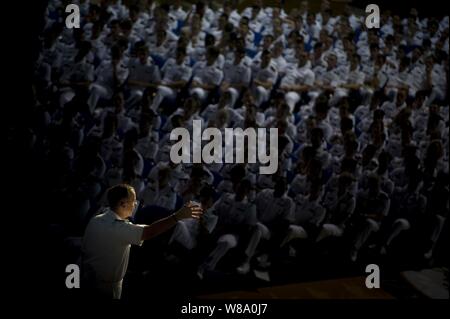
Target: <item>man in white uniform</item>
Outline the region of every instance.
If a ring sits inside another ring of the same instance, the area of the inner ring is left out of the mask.
[[[87,226],[83,240],[82,254],[83,262],[83,278],[88,286],[94,293],[107,298],[120,299],[123,279],[127,269],[131,244],[136,245],[141,245],[142,241],[150,239],[168,230],[176,224],[179,220],[187,218],[199,218],[203,210],[198,205],[188,204],[175,213],[149,225],[136,225],[127,220],[135,211],[137,205],[135,192],[132,186],[121,184],[109,189],[107,195],[109,206],[105,212],[92,218]]]

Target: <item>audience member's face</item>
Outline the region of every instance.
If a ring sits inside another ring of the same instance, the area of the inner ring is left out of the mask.
[[[273,41],[273,38],[270,36],[266,36],[265,38],[264,36],[263,45],[263,49],[269,49]]]
[[[334,69],[336,66],[337,65],[337,61],[336,56],[332,55],[330,55],[327,60],[328,64],[328,68],[330,69]]]
[[[117,23],[113,23],[110,27],[111,33],[113,35],[118,35],[120,31],[119,25]]]
[[[244,57],[245,55],[243,53],[239,52],[235,52],[235,58],[234,62],[236,65],[240,63]]]
[[[305,65],[307,63],[308,59],[307,53],[303,51],[304,52],[301,52],[298,56],[298,64],[300,67]]]
[[[270,54],[264,54],[263,56],[262,54],[261,61],[261,66],[262,68],[266,68],[269,64],[271,59]]]
[[[421,53],[420,49],[417,48],[413,50],[412,54],[412,58],[415,62],[417,60],[421,57]]]
[[[139,50],[137,54],[138,56],[138,58],[141,64],[146,64],[148,59],[148,55],[147,51],[143,50]]]
[[[399,90],[397,93],[397,105],[400,105],[404,103],[406,99],[406,94],[405,90]]]
[[[213,64],[214,64],[214,63],[216,59],[216,57],[208,53],[206,55],[207,65],[209,65],[209,66]]]

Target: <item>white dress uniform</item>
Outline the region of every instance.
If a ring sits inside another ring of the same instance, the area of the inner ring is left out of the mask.
[[[235,84],[246,86],[250,85],[251,75],[251,68],[247,65],[248,61],[242,59],[239,64],[229,63],[225,63],[223,71],[224,77],[222,82],[229,83],[232,88]],[[237,88],[232,89],[236,92],[230,93],[234,95],[238,94]]]
[[[267,20],[267,15],[265,11],[261,8],[253,20],[252,18],[253,12],[253,8],[247,8],[242,12],[241,17],[247,17],[249,20],[249,26],[252,31],[256,32],[260,32],[264,22]]]
[[[347,191],[340,196],[336,197],[335,201],[331,203],[328,213],[328,215],[324,223],[316,241],[319,241],[329,236],[340,237],[342,236],[346,228],[346,224],[354,212],[356,203],[354,195],[351,192]]]
[[[372,116],[372,110],[370,109],[370,105],[366,104],[362,104],[355,109],[354,113],[353,113],[355,117],[357,122],[359,122],[366,118],[370,116]]]
[[[289,242],[294,239],[304,239],[308,238],[308,233],[304,227],[308,225],[319,226],[325,217],[326,212],[324,208],[320,203],[321,198],[321,194],[315,199],[310,199],[309,195],[298,194],[294,199],[295,205],[295,210],[292,217],[292,223],[289,227],[286,235],[281,245],[282,247]]]
[[[315,73],[316,81],[317,82],[322,85],[328,85],[334,88],[335,88],[343,81],[342,74],[338,68],[336,67],[332,69],[328,69],[323,66],[319,66],[312,69]]]
[[[170,182],[163,186],[160,186],[158,180],[149,182],[143,192],[142,199],[145,205],[152,205],[161,207],[167,209],[168,211],[172,211],[175,209],[176,201],[176,195],[175,191]]]
[[[186,19],[187,14],[185,10],[183,9],[181,5],[177,7],[173,6],[170,6],[170,10],[169,14],[175,17],[178,21],[182,21]]]
[[[404,103],[401,105],[397,105],[396,102],[385,101],[381,106],[380,109],[384,111],[385,115],[385,117],[392,120],[393,119],[394,119],[397,114],[406,107],[406,103]]]
[[[172,98],[176,98],[178,92],[170,87],[165,85],[169,85],[179,81],[188,81],[191,77],[192,73],[192,69],[187,65],[186,61],[181,62],[181,64],[177,64],[175,58],[171,58],[166,61],[161,71],[163,72],[163,78],[159,87],[158,85],[158,91],[152,103],[151,108],[156,111],[164,98],[168,97]]]
[[[159,149],[159,135],[158,131],[150,130],[147,136],[141,137],[139,138],[137,143],[136,148],[142,156],[146,159],[156,160],[155,159]]]
[[[166,58],[168,56],[172,54],[176,47],[178,39],[178,37],[171,32],[166,30],[166,34],[164,40],[160,43],[158,45],[156,34],[153,34],[148,37],[147,42],[149,45],[150,53],[156,55],[162,58]]]
[[[413,92],[416,92],[422,89],[423,89],[426,77],[426,73],[425,66],[421,63],[417,63],[415,66],[411,67],[410,74],[410,78],[408,83]]]
[[[387,194],[382,191],[381,190],[375,198],[371,198],[367,190],[363,190],[358,192],[355,211],[358,214],[362,214],[362,217],[364,217],[364,224],[358,229],[358,233],[354,242],[352,254],[357,253],[367,240],[371,234],[378,231],[380,227],[381,222],[370,217],[365,217],[364,214],[376,214],[380,218],[387,216],[389,212],[390,206],[390,200]],[[356,255],[353,256],[356,258]]]
[[[421,182],[416,190],[412,192],[405,189],[398,192],[394,193],[394,198],[396,198],[397,205],[396,210],[392,212],[396,217],[392,224],[390,233],[388,238],[385,244],[385,247],[389,246],[393,239],[397,237],[402,231],[410,229],[412,225],[418,222],[418,217],[424,215],[427,205],[427,198],[422,194],[420,194]]]
[[[214,229],[218,221],[218,217],[214,213],[213,209],[209,209],[201,216],[201,220],[197,220],[192,218],[182,220],[177,222],[172,235],[169,240],[169,244],[176,242],[184,247],[189,250],[191,250],[196,247],[198,243],[197,239],[200,233],[201,227],[205,227],[206,231],[210,234]]]
[[[117,166],[120,164],[123,147],[123,146],[118,137],[114,135],[113,136],[103,139],[102,140],[101,148],[100,153],[103,159],[108,162],[109,160],[113,165]]]
[[[217,226],[224,226],[228,228],[228,231],[234,227],[241,225],[251,226],[255,225],[257,221],[256,210],[256,206],[246,198],[239,202],[235,200],[235,195],[233,194],[226,193],[214,204],[213,209],[218,218]],[[235,233],[224,233],[226,234],[221,234],[217,241],[217,244],[215,248],[209,255],[205,263],[200,267],[204,269],[214,269],[219,260],[231,249],[237,246],[239,238],[239,235]]]
[[[315,74],[311,69],[311,65],[309,61],[303,66],[299,67],[296,66],[288,68],[286,74],[282,79],[280,84],[280,88],[287,86],[298,85],[302,85],[313,86],[315,79]],[[295,106],[300,100],[300,94],[294,91],[290,91],[286,93],[285,98],[286,102],[289,106],[291,112],[293,112]]]
[[[127,18],[129,14],[128,11],[127,7],[124,5],[123,5],[121,0],[117,0],[116,3],[112,4],[110,4],[107,8],[107,12],[111,14],[112,15],[110,19],[116,19],[121,20]]]
[[[115,114],[117,117],[117,130],[122,132],[126,132],[130,129],[136,126],[129,117],[125,115],[125,110],[121,110],[121,111],[117,113],[114,107],[107,107],[98,112],[97,110],[94,114],[94,117],[98,117],[103,128],[105,120],[105,119],[108,115],[109,114]]]
[[[431,73],[431,79],[432,89],[430,94],[425,104],[428,106],[432,104],[436,99],[442,100],[446,97],[447,85],[447,76],[445,70],[443,66],[438,64],[434,64]]]
[[[193,70],[193,82],[197,82],[201,84],[208,85],[213,85],[218,86],[221,84],[223,77],[223,73],[214,62],[212,65],[207,65],[207,61],[201,61],[203,62],[198,62],[194,65]],[[204,101],[208,96],[209,92],[199,87],[194,87],[196,88],[191,88],[190,93],[192,95],[196,95],[200,100]]]
[[[264,82],[271,82],[272,86],[276,83],[278,76],[278,72],[275,64],[272,60],[263,70],[260,66],[256,66],[254,75],[254,79]],[[259,107],[262,103],[267,101],[270,95],[271,89],[269,90],[261,86],[257,86],[254,88],[255,100],[255,104]]]
[[[171,172],[169,180],[169,184],[171,185],[173,189],[178,190],[180,182],[182,185],[189,179],[189,175],[185,171],[184,167],[181,163],[176,166],[171,168]],[[159,178],[159,170],[169,167],[169,162],[163,161],[159,161],[150,171],[147,177],[149,181],[157,181]]]
[[[217,112],[222,109],[220,109],[218,104],[212,104],[208,106],[207,106],[201,115],[205,121],[206,125],[212,120],[214,120],[217,114]],[[237,123],[240,119],[240,115],[238,114],[237,113],[235,109],[233,109],[231,105],[227,105],[222,108],[228,115],[228,122],[227,124],[233,123]],[[229,103],[232,104],[234,103]]]
[[[87,227],[83,239],[82,252],[83,272],[88,283],[103,294],[116,299],[120,299],[123,279],[126,273],[129,257],[130,245],[142,245],[142,236],[145,225],[137,225],[122,219],[109,208],[107,211],[92,218]]]
[[[152,59],[149,57],[146,63],[142,64],[138,59],[131,59],[128,66],[129,70],[129,74],[128,81],[137,81],[147,83],[153,83],[155,84],[160,82],[161,78],[160,72],[158,67],[154,64]],[[146,88],[138,85],[130,85],[130,95],[127,100],[127,104],[131,106],[139,102],[143,95],[144,89]]]
[[[387,95],[391,95],[393,91],[394,96],[397,91],[397,87],[400,86],[408,86],[408,95],[411,96],[415,96],[416,90],[413,86],[409,85],[413,80],[411,75],[408,69],[405,69],[389,77],[389,79],[386,85],[387,92]]]
[[[95,70],[96,76],[96,80],[91,86],[90,91],[91,89],[90,95],[88,100],[88,104],[90,108],[91,113],[94,111],[100,98],[110,99],[113,94],[113,89],[114,82],[112,61],[105,61]],[[117,84],[119,85],[123,84],[128,76],[129,71],[123,61],[119,61],[116,67],[116,75],[118,82]]]
[[[354,70],[349,70],[349,71],[345,79],[345,84],[354,84],[363,85],[365,80],[365,75],[358,67]],[[329,103],[333,105],[334,105],[342,98],[348,96],[349,90],[349,89],[338,87],[335,92],[334,96],[333,97],[334,101]]]
[[[245,252],[246,256],[250,258],[254,256],[255,252],[261,239],[270,240],[271,236],[271,230],[273,223],[282,220],[288,221],[291,220],[294,208],[294,203],[292,199],[285,194],[278,198],[274,197],[274,189],[263,189],[257,196],[255,201],[256,205],[258,222],[257,221],[256,227],[253,231],[248,245]]]
[[[203,60],[205,52],[206,52],[205,43],[206,32],[202,31],[199,32],[199,33],[195,35],[190,37],[191,39],[188,44],[186,48],[187,55],[194,61],[198,62],[199,61]]]
[[[309,177],[307,175],[299,173],[297,173],[289,185],[289,193],[295,195],[299,194],[304,195],[305,195],[309,192],[311,184],[307,177]]]

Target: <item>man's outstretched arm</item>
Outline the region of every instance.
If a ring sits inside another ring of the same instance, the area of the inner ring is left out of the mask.
[[[158,235],[168,230],[176,224],[179,220],[189,218],[193,218],[198,219],[202,215],[203,211],[201,207],[195,204],[189,203],[173,214],[167,217],[154,222],[150,225],[145,226],[142,235],[142,240],[147,240],[153,238]]]

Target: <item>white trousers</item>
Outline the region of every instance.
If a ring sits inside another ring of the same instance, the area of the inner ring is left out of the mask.
[[[112,98],[112,94],[111,90],[106,87],[102,85],[97,83],[93,83],[90,87],[90,95],[88,99],[88,103],[89,107],[91,113],[93,113],[95,109],[100,98],[108,99]]]
[[[270,91],[261,86],[257,86],[254,91],[255,98],[255,102],[257,107],[260,107],[261,104],[267,101],[269,97]]]
[[[281,247],[282,247],[287,244],[291,241],[295,239],[304,239],[308,238],[308,234],[307,233],[303,227],[299,225],[290,225],[288,229],[287,233],[281,245]]]
[[[163,85],[159,85],[161,86],[158,86],[158,90],[156,95],[150,108],[156,112],[158,110],[159,106],[164,99],[165,98],[176,98],[177,94],[177,92],[171,88]]]
[[[233,234],[225,234],[218,238],[217,244],[215,248],[210,254],[205,264],[209,269],[213,269],[215,268],[217,264],[228,251],[233,248],[237,246],[238,240],[237,236]]]

